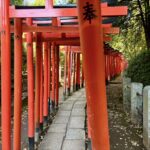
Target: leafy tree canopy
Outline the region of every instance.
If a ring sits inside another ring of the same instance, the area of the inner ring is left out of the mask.
[[[129,60],[136,56],[141,52],[139,51],[144,51],[148,49],[150,49],[150,32],[149,28],[150,22],[149,11],[150,13],[150,7],[148,1],[149,0],[138,1],[140,0],[121,0],[119,4],[124,5],[122,4],[127,4],[129,8],[129,12],[128,16],[117,19],[119,20],[114,24],[121,27],[121,32],[120,34],[113,37],[113,41],[109,44],[116,49],[117,49],[124,53],[125,55]]]

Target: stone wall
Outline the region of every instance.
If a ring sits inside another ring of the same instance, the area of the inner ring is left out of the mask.
[[[131,121],[135,124],[141,125],[142,124],[143,114],[143,95],[142,97],[143,93],[143,84],[141,83],[131,83]]]
[[[143,87],[143,84],[141,83],[132,83],[130,78],[123,77],[123,104],[125,113],[129,114],[131,117],[132,124],[133,123],[137,125],[143,126],[143,142],[145,146],[148,150],[150,150],[150,86]]]
[[[131,108],[130,110],[131,104],[131,78],[125,78],[124,76],[123,81],[123,104],[125,113],[130,114],[130,112]]]

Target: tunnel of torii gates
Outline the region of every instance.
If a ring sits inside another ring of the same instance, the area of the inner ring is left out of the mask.
[[[102,3],[98,0],[78,0],[77,7],[62,7],[64,8],[53,7],[53,2],[50,0],[46,0],[45,7],[19,7],[10,5],[10,0],[0,0],[1,48],[1,106],[2,128],[2,150],[11,150],[11,104],[12,100],[11,85],[11,44],[10,40],[12,35],[14,34],[14,106],[13,144],[13,150],[21,150],[21,134],[22,90],[22,60],[23,42],[26,42],[27,56],[27,67],[28,101],[28,127],[29,149],[34,149],[34,145],[38,142],[39,137],[41,133],[46,127],[49,121],[49,117],[53,110],[58,108],[59,104],[58,98],[59,90],[59,54],[61,47],[65,51],[64,82],[64,95],[66,90],[69,95],[70,91],[72,85],[75,91],[84,86],[84,80],[85,78],[87,100],[88,132],[88,137],[92,142],[92,150],[109,150],[110,148],[109,140],[107,107],[106,96],[106,80],[111,80],[111,78],[121,73],[127,65],[127,63],[122,54],[107,45],[102,44],[112,39],[107,35],[119,33],[119,28],[112,27],[112,24],[102,24],[101,21],[110,17],[127,15],[127,6],[110,6],[106,3]],[[36,59],[34,65],[33,54],[33,43],[36,43]],[[83,62],[81,66],[81,55]]]

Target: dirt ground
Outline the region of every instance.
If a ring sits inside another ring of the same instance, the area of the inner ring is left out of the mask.
[[[130,120],[130,116],[126,115],[123,111],[123,107],[122,88],[122,84],[121,77],[119,77],[114,80],[115,81],[111,81],[109,85],[107,87],[108,105],[109,119],[110,138],[111,146],[111,150],[146,150],[143,145],[142,130],[142,128],[132,124]]]

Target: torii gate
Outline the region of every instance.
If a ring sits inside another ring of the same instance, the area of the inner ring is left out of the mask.
[[[10,1],[6,0],[5,1],[1,0],[0,3],[1,10],[0,14],[1,24],[1,59],[2,101],[2,150],[10,150],[11,148],[11,85],[11,78],[10,45],[10,32],[11,34],[10,18],[15,18],[15,26],[14,30],[15,34],[15,78],[18,80],[15,80],[15,101],[14,105],[15,109],[14,116],[15,121],[14,122],[15,137],[19,139],[15,141],[15,150],[20,149],[20,138],[21,118],[21,95],[22,85],[21,81],[22,47],[22,40],[21,36],[24,29],[20,18],[47,17],[75,17],[79,16],[80,27],[81,47],[83,55],[84,61],[85,74],[87,95],[87,102],[91,116],[90,116],[90,123],[92,128],[91,132],[92,144],[93,150],[109,150],[108,122],[107,118],[106,97],[105,85],[104,64],[103,43],[101,17],[117,16],[126,15],[127,13],[127,7],[109,7],[105,5],[99,6],[99,0],[86,0],[78,1],[78,9],[74,8],[61,8],[63,9],[53,8],[52,1],[46,1],[48,5],[43,9],[15,9],[13,6],[9,7]],[[28,83],[32,83],[28,88],[29,92],[30,106],[33,107],[33,69],[32,62],[28,61],[28,69],[29,74]],[[28,51],[30,51],[28,54],[28,58],[32,59],[32,32],[27,34]],[[94,13],[90,18],[84,15],[87,6]],[[29,133],[31,132],[34,133],[34,123],[33,118],[29,118],[29,122],[32,127]],[[27,19],[28,26],[32,25],[31,19]],[[31,143],[35,141],[32,136],[28,138]],[[33,116],[33,111],[35,110],[30,109],[29,112],[30,116]],[[34,30],[33,26],[32,28],[25,29],[29,32]],[[55,31],[62,29],[60,28],[54,28]],[[92,38],[92,41],[89,37],[89,33]],[[45,51],[45,56],[49,55]],[[91,51],[91,49],[95,49],[95,51]],[[45,30],[41,28],[42,32]],[[73,42],[71,40],[70,44]]]
[[[115,28],[111,27],[110,28],[111,24],[102,24],[103,30],[103,41],[105,42],[107,42],[112,39],[110,37],[106,37],[105,35],[110,34],[119,34],[119,30],[120,32],[119,28]],[[79,53],[83,54],[82,53],[80,46],[71,46],[70,48],[65,47],[64,50],[65,52],[66,50],[66,54],[73,52]],[[73,88],[74,90],[79,88],[80,86],[79,87],[80,83],[79,68],[77,67],[77,71],[76,69],[77,72],[76,79],[78,83],[75,83],[75,78],[74,81],[74,88]],[[68,95],[70,95],[70,89],[71,83],[70,85],[71,81],[70,74],[68,74],[68,85],[69,83],[67,90],[68,88],[67,92],[68,90]],[[66,82],[64,82],[65,86],[64,84],[64,98],[66,94]],[[65,70],[70,70],[72,69],[70,68],[69,67],[71,67],[72,66],[68,64],[68,67],[68,69],[66,67]],[[79,33],[77,33],[78,38],[79,38],[79,34],[78,36]],[[80,63],[79,65],[77,61],[77,63],[78,64],[77,66],[81,66],[80,65]],[[47,38],[49,38],[49,35],[47,35]],[[67,66],[65,63],[65,67]],[[69,62],[67,63],[71,62],[68,60]],[[65,79],[64,79],[65,81],[67,80]],[[70,56],[65,56],[68,57]],[[84,81],[84,76],[83,79]],[[80,45],[80,41],[79,44]],[[79,55],[78,53],[77,55]],[[71,71],[67,71],[69,72]],[[83,75],[83,72],[82,73]],[[65,77],[66,79],[66,76]]]

